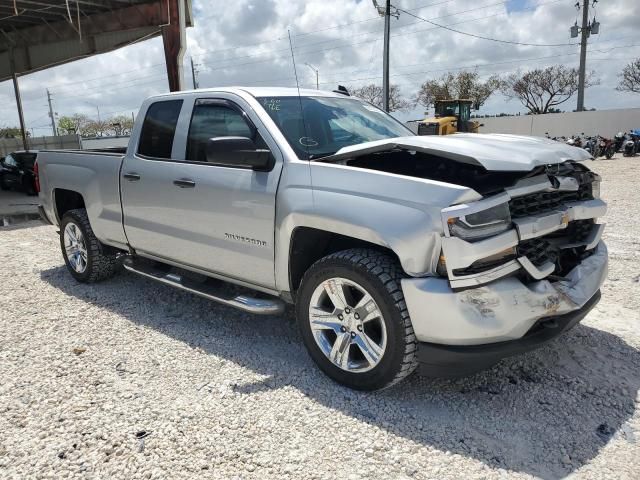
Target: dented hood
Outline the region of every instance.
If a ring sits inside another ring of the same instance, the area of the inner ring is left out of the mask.
[[[323,160],[332,161],[357,157],[368,154],[400,149],[424,152],[464,163],[479,165],[490,171],[529,171],[538,166],[561,163],[568,160],[581,161],[592,159],[591,155],[585,150],[548,139],[539,137],[498,134],[456,134],[444,136],[416,136],[400,137],[364,143],[342,148],[332,156]]]

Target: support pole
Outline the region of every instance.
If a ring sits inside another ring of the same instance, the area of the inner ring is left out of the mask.
[[[51,121],[52,130],[52,134],[53,136],[57,136],[57,131],[56,127],[54,114],[52,106],[51,96],[50,91],[46,88],[48,102],[49,110],[49,114]]]
[[[389,92],[390,88],[389,83],[389,58],[390,36],[390,24],[391,4],[391,0],[386,0],[384,32],[383,63],[383,109],[387,112],[389,112]]]
[[[184,0],[168,0],[168,10],[169,20],[168,24],[162,27],[162,34],[167,72],[169,87],[170,91],[179,91],[184,89],[184,79],[183,60],[186,42],[186,17]]]
[[[583,15],[582,17],[581,40],[579,75],[579,79],[577,103],[577,111],[584,111],[584,93],[585,87],[586,65],[587,43],[589,32],[588,18],[589,0],[583,0],[582,11]]]
[[[20,125],[21,131],[24,150],[28,150],[27,134],[26,132],[24,119],[21,98],[18,81],[18,76],[14,71],[13,76],[13,80],[14,90],[18,111]]]

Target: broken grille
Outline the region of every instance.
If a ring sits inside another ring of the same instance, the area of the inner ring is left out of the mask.
[[[547,213],[562,209],[566,203],[593,199],[591,185],[590,183],[580,184],[579,190],[573,191],[538,192],[514,198],[509,201],[509,206],[512,218],[515,219],[540,214]]]
[[[503,258],[493,261],[478,261],[467,267],[453,270],[454,276],[465,276],[479,274],[501,265],[518,257],[527,257],[532,264],[539,268],[549,261],[557,266],[556,271],[567,271],[574,267],[576,262],[591,255],[595,250],[584,251],[584,247],[566,248],[559,248],[563,245],[586,243],[594,225],[593,219],[570,222],[566,229],[560,230],[544,236],[520,242],[516,248],[516,255]]]
[[[546,263],[550,262],[555,264],[558,257],[558,250],[552,246],[552,244],[543,238],[537,238],[525,241],[524,241],[519,244],[517,248],[518,257],[527,257],[536,267],[540,267]]]
[[[525,256],[537,267],[542,267],[545,263],[550,262],[556,265],[555,273],[564,274],[571,270],[581,260],[593,254],[595,250],[585,250],[584,246],[560,248],[569,244],[585,244],[594,227],[594,220],[577,220],[569,223],[566,229],[549,234],[545,236],[524,241],[517,246],[517,253],[520,257]]]

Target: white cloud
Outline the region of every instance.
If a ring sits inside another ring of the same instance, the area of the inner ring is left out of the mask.
[[[295,85],[287,32],[291,31],[301,86],[314,88],[316,74],[304,63],[310,63],[319,69],[321,88],[333,89],[338,83],[355,86],[367,83],[381,83],[382,59],[382,20],[368,0],[247,0],[206,2],[194,0],[195,27],[188,30],[188,49],[185,66],[187,85],[191,85],[189,55],[193,55],[200,74],[200,86],[235,85]],[[80,112],[96,117],[98,105],[102,116],[135,111],[145,96],[167,91],[162,42],[158,38],[130,47],[23,77],[20,81],[27,125],[40,135],[48,133],[46,88],[53,93],[55,110],[61,114]],[[475,38],[440,29],[402,13],[399,19],[392,20],[391,81],[400,85],[403,95],[411,97],[423,81],[461,67],[476,68],[484,76],[560,63],[578,66],[578,46],[550,47],[529,47],[503,44]],[[562,44],[576,42],[569,38],[569,28],[578,17],[572,0],[496,1],[431,0],[429,7],[424,0],[395,0],[397,6],[423,17],[460,30],[484,36],[526,43]],[[601,33],[590,38],[588,69],[594,69],[602,82],[586,92],[586,105],[600,109],[640,106],[640,95],[615,92],[618,71],[633,58],[640,56],[640,31],[637,27],[640,6],[636,0],[619,0],[615,2],[598,2],[595,13],[601,24]],[[17,121],[11,81],[0,84],[0,125],[16,125]],[[481,112],[490,113],[524,111],[520,104],[495,94]],[[421,117],[423,108],[399,115],[404,119]],[[575,98],[560,107],[567,110],[575,109]]]

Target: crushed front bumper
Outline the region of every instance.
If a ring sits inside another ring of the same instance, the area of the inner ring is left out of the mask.
[[[418,351],[418,357],[422,375],[438,377],[454,377],[468,375],[487,368],[504,358],[524,353],[535,349],[554,339],[564,332],[572,328],[583,319],[598,302],[600,298],[599,289],[594,296],[579,309],[563,315],[541,319],[521,339],[482,345],[460,346],[448,346],[430,343],[420,343]]]
[[[540,320],[579,312],[596,296],[607,274],[608,261],[607,248],[603,242],[599,242],[593,254],[583,260],[561,280],[553,281],[546,279],[525,283],[514,275],[499,279],[483,286],[459,291],[453,290],[446,279],[433,277],[421,278],[410,278],[402,280],[402,288],[417,339],[421,342],[450,346],[485,345],[522,339]]]

